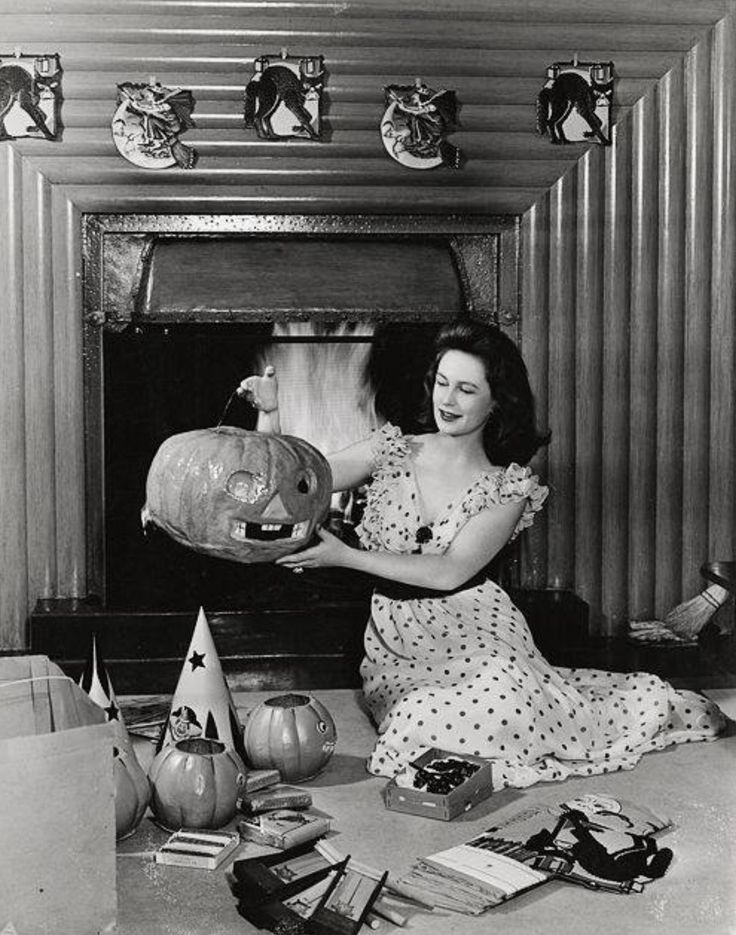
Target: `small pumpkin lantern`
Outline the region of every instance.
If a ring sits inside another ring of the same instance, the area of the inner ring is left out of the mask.
[[[278,770],[283,780],[289,782],[300,782],[313,777],[324,768],[334,752],[337,737],[335,724],[328,710],[315,698],[299,694],[287,694],[269,699],[259,705],[250,712],[245,723],[244,743],[249,763],[256,768],[274,768]]]
[[[120,840],[132,835],[142,820],[151,797],[150,783],[131,746],[127,747],[113,747],[114,759],[113,764],[114,774],[116,838]]]
[[[246,769],[239,756],[219,741],[202,738],[190,738],[165,747],[154,759],[149,772],[153,792],[151,806],[157,821],[168,830],[178,830],[183,827],[217,829],[228,823],[236,815],[236,801],[244,786]]]
[[[330,467],[323,455],[305,440],[292,436],[248,431],[230,425],[176,434],[165,440],[154,457],[148,472],[145,504],[141,516],[144,527],[152,521],[179,543],[201,553],[243,563],[270,562],[305,546],[328,511],[332,484]]]

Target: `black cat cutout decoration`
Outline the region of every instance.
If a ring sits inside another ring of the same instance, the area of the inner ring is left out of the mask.
[[[255,128],[258,138],[265,139],[297,138],[316,141],[320,139],[321,127],[321,103],[324,78],[324,64],[322,56],[297,57],[283,53],[278,56],[261,56],[254,61],[254,74],[245,89],[244,104],[244,124],[246,128]]]
[[[128,82],[118,85],[118,106],[112,119],[112,136],[117,149],[125,159],[139,167],[157,169],[178,166],[185,169],[193,168],[197,159],[197,153],[193,148],[182,143],[179,138],[182,133],[196,125],[191,116],[196,102],[191,91],[177,88],[171,89],[153,81],[149,84]]]
[[[434,90],[417,78],[413,86],[391,85],[384,88],[386,109],[382,118],[380,130],[384,147],[391,157],[406,167],[418,169],[428,169],[443,165],[458,169],[461,161],[461,152],[457,147],[446,140],[445,136],[457,128],[458,103],[455,92],[446,89]]]
[[[0,57],[0,141],[21,138],[37,138],[56,142],[61,136],[60,110],[61,106],[61,81],[62,71],[58,54],[36,55],[15,54]]]
[[[547,80],[537,97],[537,130],[542,135],[548,134],[552,144],[561,144],[586,141],[609,146],[611,141],[611,112],[614,78],[613,62],[591,63],[574,61],[553,63],[547,70]]]

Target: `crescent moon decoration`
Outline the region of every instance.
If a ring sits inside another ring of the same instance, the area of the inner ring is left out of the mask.
[[[126,82],[118,86],[118,106],[114,113],[111,124],[113,140],[120,154],[134,165],[149,169],[166,169],[177,165],[182,168],[193,168],[197,159],[196,151],[180,142],[179,136],[195,125],[191,115],[196,103],[191,91],[166,88],[159,84],[141,84]]]
[[[457,128],[458,105],[455,92],[443,89],[434,90],[418,79],[413,86],[388,85],[384,88],[386,108],[381,121],[380,131],[383,144],[388,154],[402,165],[416,169],[430,169],[443,165],[453,168],[460,168],[462,155],[459,149],[444,138]]]

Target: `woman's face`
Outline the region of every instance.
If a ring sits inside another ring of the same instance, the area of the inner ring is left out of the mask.
[[[432,396],[435,421],[440,432],[453,436],[469,434],[483,429],[493,409],[494,405],[483,362],[472,354],[453,349],[445,352],[438,365]]]

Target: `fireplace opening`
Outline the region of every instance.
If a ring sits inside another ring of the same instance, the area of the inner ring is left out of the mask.
[[[103,394],[106,607],[190,612],[198,604],[220,611],[264,608],[285,610],[336,601],[367,599],[372,584],[365,576],[342,569],[319,569],[299,577],[271,563],[244,564],[203,556],[178,544],[152,526],[144,533],[140,520],[148,468],[159,445],[170,435],[219,423],[255,429],[256,413],[247,403],[231,396],[242,378],[273,362],[280,377],[283,432],[304,437],[325,452],[363,437],[370,429],[389,421],[408,433],[418,431],[417,416],[422,398],[422,378],[430,358],[437,323],[390,323],[370,325],[315,325],[308,323],[197,323],[140,324],[105,333]],[[333,518],[347,521],[339,527],[349,537],[361,514],[361,496],[333,501]]]

